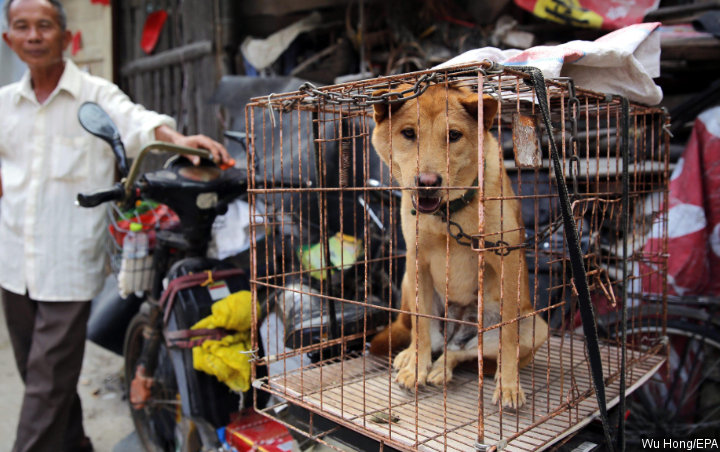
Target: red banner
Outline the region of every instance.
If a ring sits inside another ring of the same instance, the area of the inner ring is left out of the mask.
[[[599,28],[611,30],[642,22],[644,17],[647,12],[657,9],[660,0],[636,0],[632,2],[625,0],[514,0],[517,5],[539,17],[552,21],[577,27],[590,28]]]
[[[678,162],[670,182],[667,235],[668,239],[668,289],[670,294],[683,295],[720,295],[720,210],[720,106],[703,112],[695,121],[692,134],[682,157]],[[662,250],[661,231],[654,231],[644,247],[645,255],[656,255]],[[648,277],[643,279],[643,292],[662,293],[661,281],[656,281]],[[641,261],[641,274],[646,275],[643,266],[653,267],[654,263]]]

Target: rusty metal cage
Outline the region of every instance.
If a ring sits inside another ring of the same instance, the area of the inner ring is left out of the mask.
[[[246,108],[252,239],[252,292],[258,302],[253,342],[265,352],[253,365],[269,367],[268,377],[255,379],[255,390],[272,394],[271,403],[256,409],[317,440],[342,426],[388,447],[403,450],[536,450],[548,447],[591,421],[598,413],[577,306],[578,292],[572,275],[557,194],[558,181],[552,169],[550,133],[557,144],[563,176],[567,182],[588,285],[597,320],[608,407],[648,379],[663,364],[667,225],[664,213],[669,169],[667,127],[669,120],[664,111],[574,87],[572,79],[545,80],[551,130],[542,120],[537,91],[526,72],[486,63],[406,74],[320,88],[305,84],[299,91],[254,99]],[[393,335],[392,322],[403,316],[410,319],[411,368],[418,372],[418,326],[427,318],[439,343],[440,361],[459,345],[454,334],[466,327],[473,333],[462,339],[476,347],[442,384],[400,384],[393,361],[408,343],[371,353],[368,345],[379,331]],[[440,154],[448,181],[425,183],[422,139],[434,139],[423,121],[429,104],[420,104],[424,96],[434,96],[437,111],[451,114],[455,89],[477,102],[461,115],[476,121],[468,127],[478,136],[458,138],[453,120],[437,116],[443,134],[433,152]],[[444,310],[427,313],[421,307],[424,255],[431,248],[419,240],[425,210],[439,199],[443,233],[434,238],[445,253],[435,255],[434,293]],[[494,401],[495,390],[505,377],[493,378],[492,367],[500,368],[504,356],[521,355],[521,340],[530,340],[532,349],[516,376],[526,395],[523,406]],[[464,138],[473,143],[475,181],[452,186],[453,145]],[[389,166],[401,165],[404,138],[413,144],[414,177],[401,180],[382,162],[373,143],[389,147]],[[470,197],[474,230],[453,221],[450,198]],[[470,311],[453,307],[453,298],[468,297],[456,289],[456,275],[476,282]],[[460,246],[474,253],[469,268],[460,269],[453,256]],[[375,120],[390,120],[389,133],[374,140]],[[499,339],[496,362],[487,356],[493,330]],[[301,421],[282,414],[286,406],[310,413]],[[509,309],[509,304],[521,302],[525,285],[531,309]],[[489,321],[486,308],[500,302],[501,318]],[[420,125],[393,132],[392,119]],[[485,130],[497,141],[497,151],[489,153]],[[490,298],[492,284],[501,284],[499,301]],[[516,330],[515,344],[506,343],[505,331]],[[402,232],[403,214],[406,218],[413,242]],[[547,340],[535,331],[550,325]],[[422,198],[433,187],[437,198]],[[484,108],[495,100],[496,112]],[[412,213],[400,213],[411,202]],[[642,324],[644,334],[631,334]],[[523,218],[519,226],[510,219]]]

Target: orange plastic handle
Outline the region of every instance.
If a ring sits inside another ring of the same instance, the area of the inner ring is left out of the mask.
[[[230,160],[219,165],[219,167],[221,170],[225,170],[235,166],[236,161],[235,160],[231,158]]]

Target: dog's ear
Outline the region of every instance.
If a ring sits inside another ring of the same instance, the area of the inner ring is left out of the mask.
[[[485,94],[482,101],[483,107],[483,121],[485,130],[488,130],[493,124],[498,108],[498,102],[492,96]],[[472,94],[460,100],[461,104],[471,116],[477,119],[478,115],[478,94]]]
[[[374,120],[376,124],[380,124],[383,121],[388,118],[390,112],[395,112],[402,106],[404,102],[396,102],[394,103],[382,102],[373,105],[374,113]],[[381,89],[373,92],[372,95],[374,97],[378,97],[391,91],[385,89]],[[390,99],[398,97],[396,96],[389,96]]]

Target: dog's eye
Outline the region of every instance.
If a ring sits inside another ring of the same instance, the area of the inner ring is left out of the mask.
[[[401,134],[406,138],[410,140],[412,140],[415,138],[416,134],[415,135],[415,130],[411,128],[406,128],[401,131]]]
[[[463,135],[462,132],[455,130],[450,130],[448,134],[449,140],[451,142],[455,142],[459,140]]]

